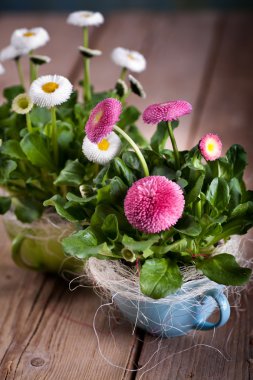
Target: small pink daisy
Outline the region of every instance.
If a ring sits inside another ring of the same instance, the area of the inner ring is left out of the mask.
[[[150,124],[157,124],[162,121],[170,121],[177,120],[181,116],[188,114],[193,110],[191,104],[186,101],[182,100],[176,100],[174,101],[169,101],[164,103],[149,105],[144,111],[142,116],[145,123]]]
[[[94,143],[98,143],[112,131],[114,126],[119,119],[122,109],[122,105],[120,101],[116,99],[112,98],[107,98],[99,103],[94,107],[86,124],[85,129],[87,135],[90,141]]]
[[[221,156],[222,147],[222,143],[218,135],[209,133],[202,137],[199,143],[199,148],[202,155],[205,159],[207,161],[213,161],[217,159]]]
[[[182,189],[175,183],[163,176],[148,176],[150,177],[145,177],[135,182],[128,191],[124,203],[125,214],[130,224],[139,230],[145,233],[157,233],[167,229],[174,225],[182,215],[185,202]]]

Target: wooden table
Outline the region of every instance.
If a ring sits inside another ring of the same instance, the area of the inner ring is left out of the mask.
[[[177,380],[185,379],[204,380],[244,380],[253,379],[253,364],[252,293],[243,292],[241,306],[233,309],[231,319],[223,328],[208,332],[199,332],[183,337],[160,341],[149,335],[139,331],[134,335],[130,325],[117,319],[108,320],[108,307],[100,309],[95,320],[99,341],[99,351],[97,338],[93,330],[93,317],[101,302],[91,289],[83,288],[70,292],[67,283],[60,279],[19,269],[10,260],[10,244],[1,226],[0,295],[0,343],[1,379],[31,380],[35,379],[58,380],[142,379]],[[103,50],[103,56],[94,60],[92,68],[93,81],[97,90],[112,87],[119,73],[119,69],[110,62],[110,52],[114,46],[123,46],[142,51],[148,62],[147,70],[140,76],[148,96],[146,100],[133,99],[142,111],[147,104],[180,98],[190,101],[194,108],[192,115],[184,118],[177,133],[180,149],[196,144],[201,136],[208,131],[220,134],[224,144],[224,151],[231,143],[242,143],[248,151],[251,164],[247,173],[247,181],[252,187],[253,125],[253,20],[251,13],[219,13],[211,12],[189,13],[161,13],[131,12],[127,13],[116,13],[106,16],[106,23],[92,32],[91,46]],[[66,75],[75,85],[81,75],[81,61],[76,49],[81,42],[81,29],[64,24],[66,15],[46,14],[33,14],[11,15],[5,14],[0,17],[1,46],[7,45],[12,30],[19,27],[44,26],[50,33],[52,41],[40,51],[52,57],[54,61],[42,70],[46,73]],[[9,62],[7,74],[1,78],[1,89],[7,84],[17,83],[14,68]],[[152,134],[154,128],[140,124],[147,136]]]

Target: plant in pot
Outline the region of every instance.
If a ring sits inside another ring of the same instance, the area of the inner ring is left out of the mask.
[[[3,94],[6,101],[0,107],[0,184],[1,188],[0,209],[6,229],[12,241],[12,258],[20,266],[40,271],[57,273],[64,271],[79,273],[83,267],[83,262],[78,259],[65,256],[60,242],[64,236],[68,236],[75,228],[76,220],[81,225],[91,206],[91,213],[94,205],[87,205],[85,211],[75,202],[69,202],[67,207],[63,207],[63,201],[69,192],[74,195],[88,194],[93,179],[103,167],[98,163],[90,162],[82,153],[83,129],[92,108],[100,101],[110,96],[124,100],[131,92],[123,79],[127,73],[124,65],[122,74],[114,89],[101,93],[95,93],[90,84],[90,58],[100,55],[100,51],[90,49],[88,45],[88,28],[93,25],[97,26],[103,22],[103,15],[91,12],[82,12],[87,14],[85,18],[72,13],[69,17],[68,22],[82,27],[84,31],[84,46],[79,48],[84,63],[83,94],[83,102],[78,102],[78,95],[67,78],[59,75],[46,75],[38,77],[39,66],[50,61],[49,57],[35,55],[33,51],[49,42],[49,35],[43,28],[19,29],[14,32],[11,38],[11,44],[0,52],[0,61],[11,59],[16,63],[20,81],[20,85],[4,89]],[[122,124],[129,134],[142,144],[146,144],[134,124],[140,114],[137,108],[124,106]],[[30,86],[26,89],[21,63],[23,55],[29,55],[30,73]],[[137,68],[140,72],[145,69],[145,58],[140,55],[142,61]],[[133,77],[129,81],[136,81]]]
[[[141,149],[121,127],[119,102],[114,99],[107,99],[111,106],[108,110],[103,100],[92,111],[86,125],[86,136],[83,143],[83,154],[93,162],[102,162],[104,166],[93,180],[86,193],[78,196],[70,192],[61,203],[66,209],[70,202],[85,213],[82,227],[61,241],[67,256],[87,260],[87,269],[92,281],[111,297],[127,319],[151,333],[166,337],[182,335],[193,329],[206,330],[221,326],[229,319],[230,307],[224,292],[228,286],[241,286],[250,280],[251,270],[243,266],[244,262],[238,246],[238,236],[245,234],[252,226],[253,200],[251,191],[246,189],[243,174],[247,163],[245,150],[239,144],[232,145],[225,155],[221,156],[222,144],[219,136],[210,133],[202,137],[198,145],[189,150],[179,152],[173,130],[178,127],[180,117],[191,112],[191,106],[187,101],[180,100],[151,105],[143,112],[143,120],[148,124],[158,124],[149,146]],[[120,153],[105,154],[113,147],[116,134],[121,137],[122,145]],[[220,314],[219,320],[214,324],[207,320],[218,304]],[[102,156],[98,153],[98,145],[105,147]],[[172,144],[172,150],[165,147],[169,138]]]

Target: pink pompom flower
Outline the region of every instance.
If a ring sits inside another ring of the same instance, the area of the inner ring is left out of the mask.
[[[145,233],[158,233],[167,229],[176,224],[178,220],[182,215],[185,202],[182,190],[179,185],[163,176],[148,176],[150,177],[145,177],[135,182],[128,191],[124,203],[124,209],[127,219],[132,226]]]
[[[85,129],[87,135],[90,141],[94,143],[98,143],[99,142],[110,133],[112,132],[114,126],[119,119],[122,109],[122,105],[120,101],[116,99],[112,98],[107,98],[96,105],[92,111],[88,120],[86,124]]]
[[[207,161],[213,161],[217,159],[221,156],[222,148],[222,143],[218,135],[209,133],[202,137],[199,143],[199,148],[202,155],[205,159]]]
[[[162,121],[169,121],[177,120],[181,116],[189,114],[192,110],[191,104],[186,101],[182,100],[177,100],[173,101],[170,101],[162,103],[150,105],[144,111],[142,116],[145,123],[150,124],[157,124]]]

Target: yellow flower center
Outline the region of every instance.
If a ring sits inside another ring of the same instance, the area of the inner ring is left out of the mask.
[[[96,114],[94,118],[94,122],[97,123],[99,122],[103,114],[103,111],[102,110],[100,111]]]
[[[22,109],[26,109],[29,105],[29,103],[28,99],[24,97],[25,98],[20,98],[18,102],[18,106]]]
[[[135,60],[135,57],[130,53],[127,54],[127,55],[129,59],[134,60]]]
[[[55,82],[48,82],[43,85],[42,86],[42,90],[47,93],[53,93],[57,88],[58,90],[59,85]]]
[[[31,37],[36,35],[36,33],[32,32],[26,32],[22,35],[25,37]]]
[[[103,151],[107,151],[109,149],[110,145],[109,141],[106,139],[102,139],[97,145],[99,149]]]
[[[82,15],[82,17],[87,18],[91,17],[92,15],[92,13],[88,13],[84,12]]]
[[[213,142],[209,142],[207,145],[207,150],[211,152],[213,152],[215,148],[215,144]]]

